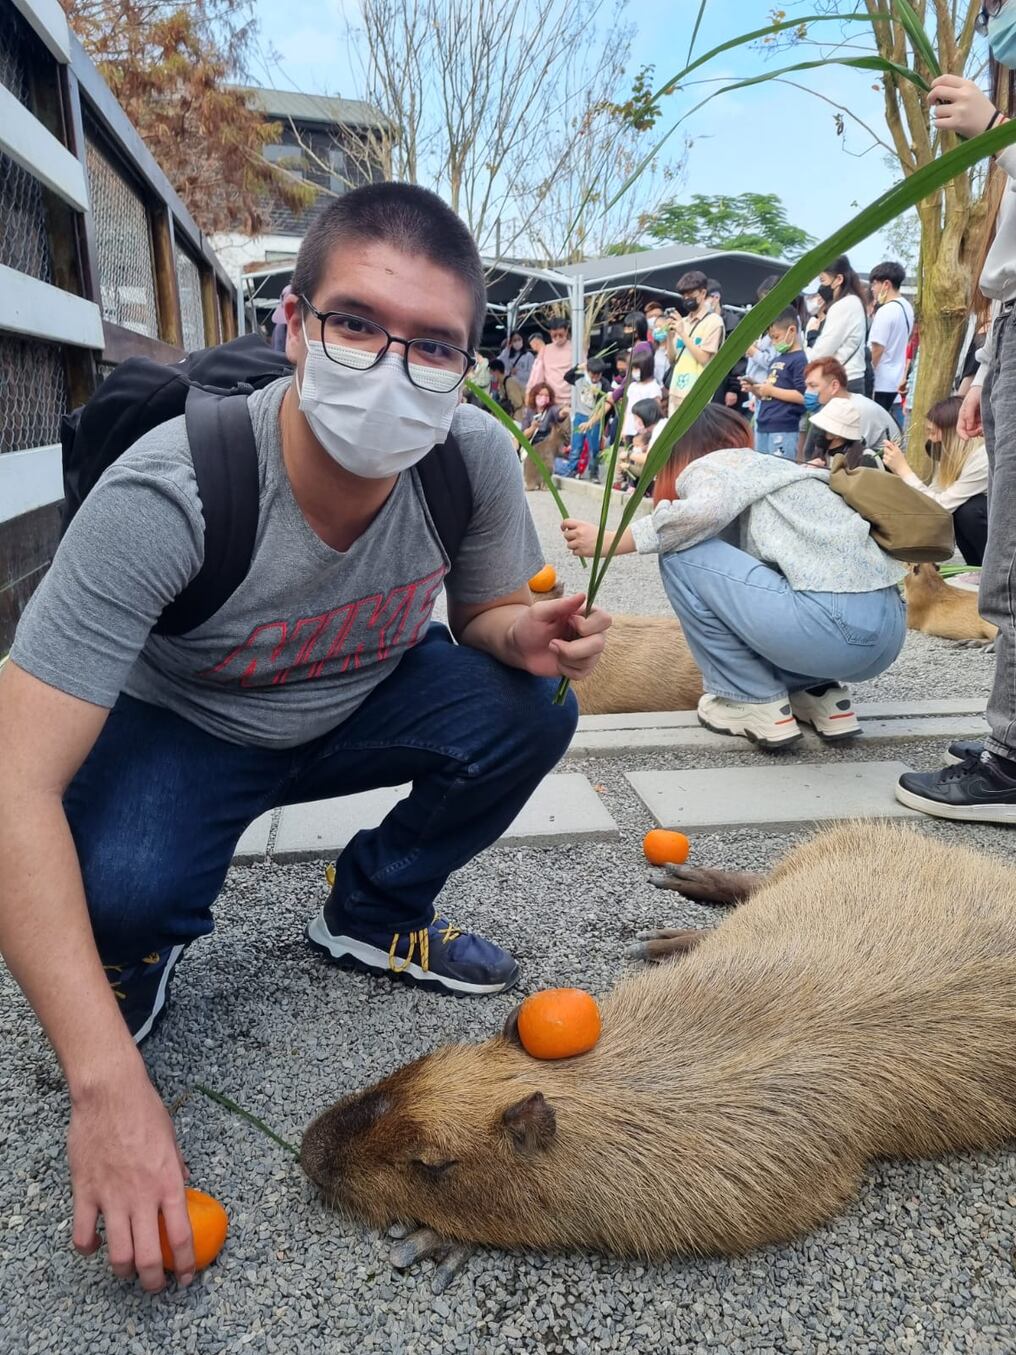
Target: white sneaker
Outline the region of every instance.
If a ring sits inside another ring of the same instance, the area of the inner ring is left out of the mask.
[[[773,750],[788,746],[802,737],[788,698],[761,704],[741,703],[706,693],[700,698],[697,709],[699,722],[706,728],[717,733],[744,737],[766,750]]]
[[[849,688],[839,683],[833,682],[791,694],[790,701],[794,715],[801,722],[811,725],[819,736],[828,742],[855,737],[862,732],[853,708]]]

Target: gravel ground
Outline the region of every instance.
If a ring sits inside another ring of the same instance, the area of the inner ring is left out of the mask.
[[[110,1277],[101,1257],[81,1261],[69,1247],[69,1194],[64,1152],[66,1104],[56,1063],[9,976],[0,974],[0,1350],[6,1355],[250,1351],[334,1355],[350,1352],[699,1352],[819,1352],[1001,1355],[1016,1350],[1011,1314],[1016,1293],[1012,1225],[1014,1155],[997,1153],[872,1168],[859,1201],[840,1218],[794,1246],[770,1248],[741,1259],[637,1265],[586,1255],[481,1254],[443,1298],[431,1295],[428,1271],[393,1273],[382,1238],[327,1214],[285,1150],[193,1089],[200,1082],[233,1097],[292,1142],[323,1105],[444,1041],[482,1037],[498,1028],[518,996],[460,1003],[327,968],[303,946],[301,927],[324,893],[319,865],[234,868],[219,905],[217,934],[194,945],[181,969],[169,1018],[145,1048],[149,1069],[172,1111],[194,1183],[223,1199],[231,1215],[231,1237],[221,1257],[190,1290],[151,1297]],[[636,931],[652,925],[714,925],[717,914],[650,887],[639,844],[650,820],[623,780],[623,771],[655,764],[646,753],[624,761],[587,759],[573,765],[599,787],[622,832],[619,841],[564,848],[497,847],[452,879],[445,894],[448,913],[510,946],[524,963],[523,991],[567,982],[603,992],[631,965],[622,948]],[[991,675],[990,659],[913,637],[891,680],[866,685],[865,696],[981,696]],[[697,862],[748,868],[770,866],[801,835],[705,834],[694,844]],[[662,591],[651,562],[621,560],[607,586],[605,601],[615,609],[665,610]],[[1002,830],[926,822],[919,830],[1016,859],[1016,837]],[[939,750],[927,740],[878,745],[877,755],[933,767]],[[546,530],[549,559],[579,573]],[[715,765],[755,761],[752,753],[716,755]],[[668,766],[694,765],[693,755],[668,752]],[[864,748],[836,752],[844,760],[864,759]]]

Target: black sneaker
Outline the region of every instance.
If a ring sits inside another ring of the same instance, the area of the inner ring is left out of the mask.
[[[174,970],[186,947],[178,945],[167,949],[152,951],[136,963],[117,965],[105,964],[104,968],[135,1043],[139,1045],[150,1035],[165,1014],[169,984]]]
[[[950,764],[958,764],[971,757],[978,759],[985,750],[983,741],[958,740],[951,743],[948,747],[945,760]]]
[[[519,980],[519,966],[510,954],[484,938],[459,930],[446,920],[435,915],[429,926],[405,933],[375,930],[332,932],[323,910],[306,926],[308,944],[338,966],[395,978],[421,986],[442,988],[456,996],[495,994],[509,989]]]
[[[906,773],[900,779],[896,788],[896,798],[904,805],[937,817],[955,820],[1001,824],[1016,823],[1016,778],[1005,772],[991,754],[983,751],[978,755],[970,755],[959,763],[931,773]]]

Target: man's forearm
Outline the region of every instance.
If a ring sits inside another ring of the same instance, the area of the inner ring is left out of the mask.
[[[512,603],[503,606],[493,607],[472,618],[456,637],[460,643],[488,653],[506,665],[526,670],[527,666],[523,657],[515,645],[512,632],[515,622],[530,610],[526,604]]]
[[[0,951],[36,1013],[61,1062],[72,1097],[83,1095],[119,1070],[131,1073],[144,1069],[99,960],[87,910],[77,854],[60,799],[55,793],[19,793],[10,787],[0,794]]]
[[[687,349],[695,360],[701,366],[706,365],[715,355],[715,353],[692,344],[693,345],[686,345]]]

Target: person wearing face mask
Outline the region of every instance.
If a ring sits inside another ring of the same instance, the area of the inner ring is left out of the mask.
[[[573,367],[570,324],[564,317],[556,317],[550,321],[550,343],[541,348],[533,365],[527,385],[527,399],[531,399],[532,392],[538,384],[545,382],[549,384],[554,394],[555,403],[562,408],[567,408],[570,400],[570,388],[565,375]]]
[[[876,266],[870,273],[870,284],[876,306],[869,336],[874,379],[873,400],[892,413],[901,428],[903,419],[900,391],[907,365],[907,346],[914,322],[914,313],[910,302],[899,293],[906,274],[903,266],[895,261],[887,261]]]
[[[706,275],[695,269],[678,278],[677,289],[689,310],[685,317],[673,317],[668,326],[667,355],[673,365],[668,396],[668,413],[673,414],[689,391],[700,373],[721,347],[725,336],[723,320],[712,308],[708,300]]]
[[[981,298],[991,303],[991,322],[979,369],[959,409],[955,432],[962,441],[984,440],[989,468],[987,528],[978,608],[984,619],[997,626],[994,682],[986,713],[990,733],[983,744],[950,747],[951,764],[936,772],[904,774],[897,787],[897,798],[907,806],[938,817],[1001,824],[1016,823],[1016,193],[1016,146],[1008,146],[995,157],[1003,187],[993,231],[988,235],[978,281]],[[986,34],[990,53],[991,97],[976,82],[948,73],[933,79],[928,97],[935,131],[948,131],[966,139],[1009,120],[1001,110],[1016,107],[1016,5],[1010,0],[986,0],[976,18],[977,27]]]
[[[0,948],[58,1055],[71,1095],[69,1142],[76,1248],[94,1252],[100,1214],[115,1273],[156,1291],[166,1284],[159,1242],[160,1212],[182,1284],[195,1274],[182,1162],[171,1122],[136,1047],[164,1013],[169,983],[186,946],[213,931],[213,909],[242,832],[270,809],[410,783],[412,788],[378,826],[355,833],[335,863],[331,891],[314,905],[306,937],[316,952],[338,965],[445,994],[497,994],[517,981],[518,963],[500,946],[445,919],[437,899],[449,876],[500,837],[568,746],[578,717],[574,697],[553,702],[561,676],[580,678],[596,663],[610,618],[584,611],[582,594],[533,603],[526,581],[545,560],[527,509],[511,439],[493,418],[459,401],[482,332],[486,303],[481,257],[465,224],[435,195],[411,184],[375,183],[327,201],[302,240],[285,306],[290,374],[234,399],[251,426],[256,529],[246,574],[215,614],[184,635],[155,632],[165,608],[228,542],[207,537],[184,416],[156,426],[114,463],[84,500],[22,618],[0,681]],[[432,454],[451,476],[466,475],[472,507],[450,559],[429,509],[420,464]],[[287,981],[287,949],[273,936],[251,937],[277,982]],[[446,590],[450,629],[430,622],[440,591]],[[227,1012],[216,1038],[230,1040]],[[222,445],[223,463],[240,446]]]
[[[886,442],[883,451],[884,465],[908,484],[930,497],[952,513],[957,547],[967,564],[982,565],[987,538],[987,492],[989,473],[986,451],[982,439],[966,440],[957,435],[957,421],[962,400],[959,396],[952,396],[936,403],[927,413],[925,424],[925,451],[931,463],[931,478],[923,481],[909,465],[897,442]]]
[[[819,294],[830,298],[821,332],[810,346],[809,359],[832,356],[843,365],[847,373],[849,391],[865,394],[867,317],[863,285],[851,266],[847,256],[841,256],[820,274]]]
[[[781,313],[769,328],[769,337],[773,345],[774,355],[766,382],[756,383],[742,379],[742,385],[758,400],[755,444],[757,452],[796,460],[799,427],[804,401],[806,359],[799,338],[799,319],[796,310],[788,308]]]
[[[498,356],[504,366],[506,379],[515,379],[525,389],[536,358],[535,354],[527,350],[523,336],[520,332],[514,331]]]
[[[859,417],[860,439],[866,449],[879,449],[886,440],[896,440],[899,432],[898,425],[889,413],[872,399],[848,390],[846,372],[835,358],[827,357],[810,361],[805,368],[804,411],[811,421],[816,413],[834,401],[846,401],[855,408]],[[804,461],[826,454],[819,443],[818,430],[810,429],[804,445]]]

